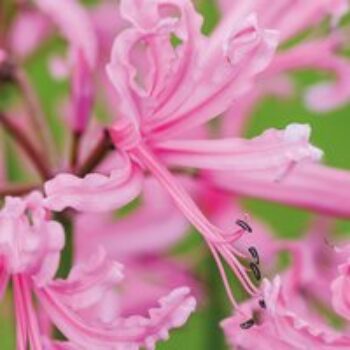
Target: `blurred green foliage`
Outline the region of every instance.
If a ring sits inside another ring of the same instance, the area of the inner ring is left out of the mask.
[[[251,137],[259,134],[267,128],[273,127],[282,128],[292,122],[307,123],[311,125],[313,130],[312,139],[314,144],[325,151],[325,162],[330,165],[346,169],[350,169],[350,143],[349,130],[350,106],[346,106],[333,112],[320,115],[315,114],[306,109],[303,103],[302,93],[306,87],[323,76],[307,71],[294,74],[297,95],[285,100],[269,97],[256,106],[252,117],[247,126],[246,136]],[[159,345],[159,350],[199,349],[203,350],[226,349],[224,337],[219,327],[219,322],[229,314],[230,310],[216,268],[211,259],[204,259],[198,269],[198,276],[206,285],[208,296],[203,305],[199,305],[199,311],[192,316],[188,324],[180,330],[172,332],[170,340]],[[56,83],[49,76],[47,68],[47,59],[51,53],[64,50],[64,44],[58,39],[45,44],[37,55],[26,64],[26,68],[42,102],[44,110],[50,122],[57,147],[62,149],[64,145],[64,123],[61,117],[54,112],[57,104],[68,91],[68,83]],[[287,238],[298,237],[304,233],[311,218],[310,214],[304,211],[258,200],[250,199],[244,199],[241,204],[255,216],[267,222],[275,234]],[[15,348],[14,341],[14,322],[10,304],[10,292],[0,307],[0,350],[11,350]],[[199,10],[204,14],[205,20],[203,31],[207,34],[213,29],[218,20],[219,16],[214,0],[201,0],[198,5]],[[9,146],[8,176],[15,181],[22,180],[21,167]],[[180,250],[184,251],[202,244],[194,231],[188,240],[181,246]],[[350,229],[350,224],[345,221],[338,221],[337,232],[343,232]],[[3,94],[0,99],[2,106],[11,100],[11,93]],[[124,210],[118,215],[125,215]],[[85,1],[90,4],[95,1]]]

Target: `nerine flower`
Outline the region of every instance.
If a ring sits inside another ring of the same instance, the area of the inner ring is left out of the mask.
[[[284,131],[271,130],[251,141],[239,139],[207,140],[183,140],[187,131],[208,121],[227,109],[231,103],[245,92],[254,80],[254,76],[263,70],[270,60],[277,44],[275,32],[260,28],[255,14],[233,22],[223,24],[214,35],[208,38],[200,33],[201,20],[190,1],[181,0],[177,1],[121,1],[121,14],[133,24],[118,36],[113,47],[111,61],[106,70],[119,95],[121,102],[121,116],[109,132],[117,149],[134,163],[151,173],[169,193],[178,207],[205,239],[218,265],[232,304],[238,306],[230,291],[220,258],[225,260],[251,295],[258,295],[258,290],[247,274],[246,270],[239,262],[238,257],[248,257],[236,250],[232,243],[241,237],[248,226],[226,229],[222,229],[210,223],[176,178],[168,169],[167,165],[191,166],[199,168],[232,169],[238,172],[252,172],[259,170],[270,170],[270,181],[280,181],[297,163],[318,160],[321,153],[308,143],[309,131],[308,126],[292,125]],[[70,207],[81,209],[78,205],[89,206],[88,201],[83,201],[84,182],[88,179],[75,179],[70,175],[60,175],[46,184],[46,192],[51,206],[55,207],[58,198],[65,197],[65,203],[58,208]],[[253,271],[259,280],[260,274],[256,265]]]
[[[344,40],[344,34],[336,26],[349,7],[347,0],[309,0],[305,1],[283,0],[274,6],[268,6],[268,1],[263,0],[240,2],[234,2],[227,0],[219,0],[224,22],[232,20],[232,14],[239,17],[256,10],[258,14],[262,24],[279,31],[282,45],[301,34],[311,27],[320,24],[327,16],[331,17],[331,24],[332,32],[325,37],[308,35],[305,40],[286,49],[282,48],[277,52],[268,68],[259,78],[259,87],[254,91],[255,97],[252,101],[247,96],[242,103],[252,105],[260,96],[270,93],[269,89],[265,89],[265,85],[274,82],[279,82],[285,73],[296,70],[309,68],[316,69],[332,73],[335,77],[335,81],[314,86],[306,94],[307,105],[314,110],[322,111],[334,108],[347,102],[350,94],[349,62],[337,52]],[[231,113],[243,121],[242,117],[232,109]],[[281,90],[277,88],[273,91],[278,94]],[[322,51],[322,57],[318,53]]]
[[[318,219],[311,227],[310,231],[305,238],[297,241],[279,240],[274,241],[275,250],[274,257],[278,251],[289,252],[293,260],[289,267],[271,281],[265,280],[262,289],[262,299],[258,302],[251,300],[244,302],[240,311],[222,322],[223,327],[229,343],[233,346],[248,349],[254,346],[258,349],[269,349],[273,347],[284,349],[345,349],[349,347],[350,337],[347,329],[336,330],[329,325],[330,317],[334,317],[336,312],[346,317],[346,284],[341,276],[336,278],[336,267],[339,262],[339,254],[321,237],[329,228],[329,223],[324,219]],[[330,302],[333,295],[333,310]],[[271,275],[273,269],[265,272]],[[331,289],[329,282],[334,279]],[[338,249],[346,254],[346,249]]]
[[[335,25],[348,8],[348,1],[326,0],[322,1],[310,0],[301,2],[297,1],[284,0],[270,7],[265,0],[238,2],[221,0],[221,4],[223,16],[223,21],[231,21],[234,16],[240,16],[254,10],[259,13],[259,17],[263,24],[279,30],[282,43],[286,43],[312,26],[318,24],[329,15],[332,19],[331,33],[326,36],[309,35],[302,41],[297,44],[286,48],[282,47],[276,53],[267,69],[259,75],[255,88],[234,104],[224,115],[220,129],[220,134],[226,137],[241,134],[243,128],[249,120],[253,108],[258,100],[269,94],[287,95],[292,91],[291,80],[286,78],[286,73],[296,70],[311,68],[331,73],[336,78],[329,82],[313,86],[306,96],[308,106],[317,111],[326,110],[337,107],[347,101],[350,93],[349,72],[349,61],[338,52],[342,45],[345,33]],[[284,181],[272,182],[268,171],[264,170],[244,174],[227,170],[206,172],[206,178],[219,190],[223,190],[234,194],[261,198],[314,211],[319,213],[341,217],[349,217],[348,192],[350,181],[349,172],[314,163],[309,163],[295,168]]]
[[[8,196],[4,207],[0,212],[0,291],[2,296],[10,279],[13,286],[17,333],[17,349],[24,350],[29,346],[33,349],[133,349],[137,349],[143,346],[149,349],[153,349],[157,340],[167,338],[169,329],[181,326],[195,307],[195,299],[189,295],[189,289],[185,287],[175,289],[167,296],[160,298],[158,308],[151,307],[148,316],[132,316],[125,318],[119,317],[116,308],[117,291],[115,287],[123,278],[122,265],[107,258],[102,249],[88,261],[75,266],[66,280],[54,279],[60,260],[60,253],[64,245],[64,231],[60,224],[50,218],[50,212],[45,208],[43,198],[39,193],[35,192],[22,199]],[[72,343],[50,342],[38,320],[36,309],[32,299],[33,293],[50,320]]]
[[[222,323],[224,329],[229,341],[232,346],[239,347],[245,349],[255,348],[261,350],[274,348],[290,350],[293,349],[348,349],[350,345],[350,336],[341,334],[334,331],[317,321],[311,321],[299,315],[294,305],[290,305],[290,296],[286,297],[284,293],[282,280],[278,276],[271,282],[264,280],[263,291],[264,303],[261,305],[252,302],[248,302],[241,308],[247,313],[243,316],[239,314],[233,316]],[[246,316],[250,317],[248,323]]]

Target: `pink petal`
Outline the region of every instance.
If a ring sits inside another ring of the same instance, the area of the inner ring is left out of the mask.
[[[9,35],[10,44],[13,51],[18,55],[25,58],[27,56],[33,53],[34,49],[35,51],[43,41],[43,40],[47,38],[51,32],[51,27],[49,21],[41,14],[37,12],[33,11],[19,11],[18,15],[15,20],[11,28]]]
[[[59,294],[62,301],[73,310],[78,311],[85,309],[92,306],[102,301],[108,291],[116,286],[123,278],[123,266],[120,264],[108,259],[107,258],[104,250],[100,247],[98,251],[91,256],[89,261],[82,262],[74,266],[66,280],[61,280],[57,279],[50,284],[50,289]]]
[[[46,201],[46,206],[52,210],[59,211],[69,207],[85,212],[99,212],[113,210],[122,207],[139,195],[142,187],[142,178],[139,168],[127,162],[108,176],[100,174],[88,174],[83,179],[70,174],[59,174],[54,178],[45,183]]]
[[[279,53],[275,58],[269,69],[263,74],[266,79],[272,76],[289,71],[308,68],[320,70],[332,73],[335,77],[335,81],[320,84],[313,87],[307,92],[306,99],[307,105],[312,109],[318,111],[325,111],[336,107],[347,102],[350,96],[350,62],[345,58],[341,56],[336,52],[343,40],[339,35],[333,35],[326,39],[316,40],[298,46],[283,53]],[[321,56],[317,53],[322,52]]]
[[[102,245],[110,256],[117,259],[136,257],[141,255],[159,253],[169,248],[183,237],[188,227],[188,223],[181,213],[176,209],[168,195],[157,183],[154,179],[147,179],[145,182],[140,206],[126,217],[117,219],[110,213],[103,215],[79,215],[75,224],[76,230],[76,247],[78,260],[88,256],[95,251],[97,245]],[[96,232],[101,232],[97,236]]]
[[[274,175],[269,170],[265,171],[257,171],[253,173],[237,174],[232,172],[228,173],[216,173],[214,176],[214,181],[220,188],[231,191],[238,194],[243,195],[270,200],[290,205],[308,209],[313,211],[339,217],[350,217],[350,212],[348,203],[349,197],[347,189],[350,185],[350,177],[348,172],[316,164],[301,164],[290,171],[283,181],[275,182],[272,179]]]
[[[66,305],[62,301],[59,294],[56,293],[49,288],[44,288],[36,291],[38,297],[45,307],[52,320],[67,337],[78,344],[89,348],[94,347],[101,349],[118,346],[121,349],[131,349],[143,346],[149,349],[154,349],[156,341],[168,339],[169,329],[181,327],[187,320],[190,314],[194,309],[195,305],[195,301],[193,297],[189,296],[189,292],[188,288],[178,288],[168,295],[159,301],[160,307],[151,309],[148,317],[134,316],[124,319],[118,319],[112,324],[105,325],[94,323],[88,324]]]
[[[342,335],[330,329],[309,322],[298,315],[291,309],[288,306],[289,299],[285,299],[282,293],[280,277],[276,277],[272,283],[264,282],[263,296],[266,304],[266,309],[260,309],[251,302],[243,309],[246,314],[238,314],[224,321],[222,325],[231,344],[235,346],[240,346],[247,349],[254,348],[264,350],[272,349],[273,348],[286,350],[295,349],[322,349],[326,350],[347,349],[350,344],[350,338],[346,335]],[[261,314],[258,323],[247,329],[241,329],[240,324],[246,321],[246,316],[254,311]]]
[[[198,53],[200,58],[192,74],[195,79],[195,83],[190,94],[187,90],[187,100],[181,100],[176,109],[170,111],[169,107],[164,113],[156,113],[145,130],[151,132],[155,137],[164,139],[190,128],[206,122],[226,110],[233,102],[237,98],[247,91],[255,76],[267,66],[273,56],[277,43],[276,33],[272,31],[261,29],[255,16],[251,15],[237,27],[226,28],[229,34],[223,32],[223,35],[210,38],[207,44],[202,46]]]
[[[233,171],[237,174],[253,173],[256,171],[268,171],[268,169],[275,169],[275,177],[270,180],[276,180],[289,166],[291,162],[302,162],[319,160],[322,154],[322,152],[309,144],[310,127],[306,125],[296,124],[292,124],[282,131],[272,129],[265,132],[262,135],[251,140],[237,138],[214,140],[188,140],[170,141],[161,143],[156,146],[159,150],[162,157],[167,163],[172,165],[217,170],[228,170]]]
[[[243,2],[227,0],[218,0],[219,4],[225,19],[233,13],[243,16],[249,12],[256,11],[259,15],[264,26],[276,29],[280,31],[282,39],[286,40],[294,36],[308,28],[319,23],[329,15],[333,17],[333,23],[335,23],[348,11],[349,5],[347,0],[321,0],[317,1],[311,0],[304,1],[284,0],[279,1],[272,6],[269,0],[260,0],[254,1],[248,0]]]
[[[350,250],[350,245],[340,250],[342,252],[346,255],[346,262],[339,266],[338,271],[339,269],[339,274],[337,278],[333,281],[331,286],[332,294],[332,304],[334,309],[337,313],[345,318],[345,319],[350,320],[350,260],[349,256]]]
[[[41,195],[34,192],[24,199],[7,197],[4,208],[0,211],[0,250],[2,258],[2,267],[5,268],[8,274],[14,274],[25,273],[31,276],[39,286],[47,283],[52,279],[56,272],[59,264],[59,256],[64,244],[64,234],[63,227],[57,222],[48,219],[43,204],[43,199]],[[30,215],[31,219],[27,216]]]
[[[275,32],[261,29],[252,15],[237,27],[230,23],[221,34],[207,39],[199,32],[202,21],[189,1],[177,0],[172,1],[160,0],[154,1],[146,0],[141,2],[122,1],[123,15],[133,23],[134,27],[125,31],[116,40],[112,51],[111,62],[107,68],[107,72],[123,103],[121,107],[123,116],[139,123],[144,135],[150,134],[149,138],[167,138],[204,123],[225,110],[239,96],[248,88],[255,75],[265,68],[272,56],[277,43]],[[170,44],[172,34],[180,40],[179,47],[173,48]],[[233,56],[237,57],[230,61]]]
[[[58,2],[55,0],[35,0],[35,2],[41,11],[51,18],[55,23],[74,49],[81,50],[90,66],[90,67],[94,67],[96,62],[97,48],[97,44],[94,31],[88,15],[83,6],[80,5],[78,1],[72,0],[61,0]]]

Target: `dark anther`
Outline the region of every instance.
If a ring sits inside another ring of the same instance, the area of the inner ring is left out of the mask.
[[[250,233],[252,233],[252,229],[249,225],[249,224],[244,221],[245,220],[238,219],[236,222],[237,225],[241,227],[244,231],[246,231]]]
[[[241,328],[246,330],[247,329],[251,328],[255,323],[253,319],[250,319],[240,324],[240,326]]]
[[[255,263],[250,263],[250,265],[249,265],[256,279],[259,281],[261,280],[261,273],[258,267]]]
[[[264,300],[259,300],[259,305],[261,308],[266,309],[266,304]]]
[[[254,260],[255,264],[259,265],[260,259],[259,260],[259,255],[257,249],[254,247],[249,247],[249,249],[248,250]]]

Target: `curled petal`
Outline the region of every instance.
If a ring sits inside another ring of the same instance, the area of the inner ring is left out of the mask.
[[[108,75],[123,101],[122,111],[124,115],[139,122],[144,135],[150,138],[166,138],[202,124],[221,113],[231,105],[234,99],[246,91],[255,76],[269,64],[277,44],[276,32],[260,28],[255,15],[249,16],[237,26],[230,23],[218,34],[209,38],[204,37],[200,31],[202,20],[189,0],[146,0],[140,2],[123,0],[122,5],[125,17],[135,25],[123,33],[116,39],[112,53],[111,61],[107,68]],[[176,47],[171,43],[174,36],[178,41]]]
[[[119,169],[112,171],[110,175],[106,176],[101,174],[88,174],[83,179],[70,174],[60,174],[45,184],[46,200],[46,206],[52,210],[59,211],[69,207],[85,212],[99,212],[113,210],[122,207],[139,195],[142,187],[142,177],[139,169],[134,165],[128,163]]]
[[[280,31],[282,40],[286,40],[294,36],[308,28],[319,23],[328,16],[331,16],[333,24],[336,24],[339,20],[349,9],[349,5],[347,0],[321,0],[317,1],[311,0],[302,1],[286,0],[280,0],[272,6],[269,0],[247,0],[243,2],[227,0],[219,0],[218,2],[225,19],[230,17],[231,13],[242,16],[248,12],[256,11],[259,15],[264,26],[276,29]]]
[[[190,296],[188,288],[183,287],[175,290],[159,301],[159,307],[151,309],[148,317],[134,316],[124,319],[116,319],[113,324],[106,325],[93,323],[89,324],[71,309],[63,303],[58,294],[57,294],[49,288],[37,289],[36,293],[38,297],[43,304],[50,317],[58,327],[69,339],[78,344],[90,348],[95,346],[98,349],[114,348],[127,349],[137,349],[142,346],[148,349],[155,349],[155,345],[158,340],[164,340],[168,338],[168,333],[170,329],[180,327],[184,324],[195,307],[195,302],[194,298]]]
[[[64,234],[63,227],[57,222],[48,219],[43,205],[43,197],[37,193],[33,193],[28,197],[23,199],[17,198],[7,197],[4,208],[0,212],[0,246],[1,266],[9,274],[27,273],[32,276],[38,285],[44,285],[50,281],[56,273],[59,263],[60,252],[63,248],[64,244]]]
[[[68,280],[57,280],[57,279],[50,284],[50,289],[60,295],[61,300],[67,305],[68,305],[74,310],[81,310],[90,307],[99,302],[103,299],[107,291],[113,287],[123,279],[123,266],[106,258],[104,250],[101,247],[100,250],[85,263],[81,262],[73,267],[67,279]]]
[[[346,58],[341,56],[337,53],[337,49],[341,44],[343,40],[339,34],[332,34],[329,38],[314,41],[303,44],[284,52],[277,54],[270,68],[263,74],[266,74],[266,79],[274,75],[294,70],[310,68],[328,72],[334,75],[334,82],[322,83],[310,88],[306,95],[306,101],[308,106],[312,109],[318,111],[324,111],[334,108],[347,102],[350,96],[350,63]],[[322,52],[321,56],[318,54]]]
[[[223,112],[240,96],[248,90],[256,75],[266,68],[273,56],[277,43],[277,33],[260,27],[255,15],[250,15],[237,27],[226,28],[230,35],[226,32],[208,39],[208,42],[202,45],[198,53],[199,57],[198,62],[192,73],[195,84],[185,100],[181,100],[176,110],[165,109],[160,113],[156,113],[150,125],[145,126],[145,130],[150,131],[158,137],[163,139],[177,134],[184,129],[189,129],[204,123]]]

